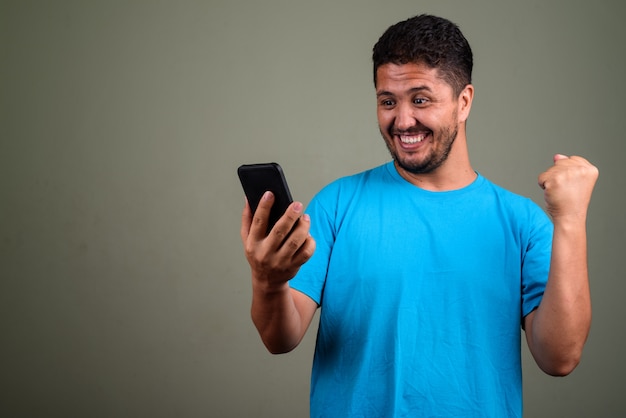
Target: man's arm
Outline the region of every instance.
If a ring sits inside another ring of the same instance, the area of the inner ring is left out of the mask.
[[[545,191],[546,208],[554,223],[554,232],[549,277],[543,297],[539,307],[525,318],[525,329],[528,345],[535,360],[541,369],[548,374],[562,376],[569,374],[579,363],[591,323],[591,302],[588,278],[587,261],[586,223],[587,211],[593,188],[598,176],[598,169],[583,158],[555,155],[553,166],[539,176],[539,184]]]
[[[303,338],[317,308],[317,303],[304,294],[290,288],[289,280],[293,278],[299,269],[313,254],[315,247],[315,242],[309,234],[310,220],[308,215],[302,215],[302,204],[298,202],[292,203],[283,216],[266,237],[265,235],[270,209],[274,201],[274,196],[268,192],[262,198],[253,217],[247,202],[242,215],[241,235],[247,260],[251,268],[253,294],[251,312],[252,319],[267,349],[274,354],[288,352],[295,348]]]

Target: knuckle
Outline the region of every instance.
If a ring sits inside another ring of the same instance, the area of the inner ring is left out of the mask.
[[[305,260],[305,261],[312,257],[316,247],[316,244],[314,240],[310,237],[303,243],[304,244],[300,247],[299,251],[301,255]]]
[[[302,253],[303,257],[307,260],[311,258],[314,252],[315,247],[314,245],[312,246],[307,246],[303,249]]]
[[[265,257],[260,256],[256,256],[254,260],[255,265],[258,270],[265,271],[270,271],[274,268],[274,264],[272,260]]]
[[[291,238],[287,240],[286,245],[289,250],[293,252],[295,252],[300,248],[301,244],[298,240],[294,238]]]
[[[286,237],[287,235],[286,231],[282,228],[280,227],[276,227],[272,229],[272,232],[276,238],[278,240],[282,242]]]
[[[253,252],[248,252],[250,253],[247,253],[249,263],[254,266],[259,266],[262,264],[263,260],[261,257],[259,257],[257,253]]]
[[[259,216],[255,216],[252,222],[255,227],[261,227],[263,226],[265,222],[263,218]]]
[[[298,218],[300,215],[291,210],[287,210],[285,213],[288,219],[295,222]]]

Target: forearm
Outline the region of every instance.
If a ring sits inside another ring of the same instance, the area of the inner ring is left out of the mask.
[[[550,375],[566,375],[574,369],[580,360],[584,344],[589,332],[591,320],[591,306],[587,264],[587,248],[584,217],[574,222],[555,222],[549,278],[541,304],[533,315],[531,333],[528,337],[530,348],[539,366]]]
[[[291,290],[287,282],[277,288],[270,288],[253,281],[253,294],[251,312],[252,319],[264,344],[271,353],[276,354],[289,352],[297,346],[306,332],[306,326],[298,309]]]
[[[251,311],[252,320],[268,350],[273,353],[285,353],[296,347],[303,337],[317,307],[317,303],[300,293],[290,289],[289,280],[294,277],[298,270],[314,254],[315,242],[309,234],[310,222],[308,215],[302,215],[302,204],[294,201],[268,234],[267,227],[270,210],[274,200],[272,192],[266,192],[260,202],[254,215],[247,201],[242,214],[241,235],[247,260],[251,267],[253,293]]]

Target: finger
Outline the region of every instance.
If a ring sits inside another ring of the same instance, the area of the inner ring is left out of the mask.
[[[272,192],[266,191],[261,198],[252,219],[249,235],[256,240],[262,240],[266,236],[269,219],[270,211],[274,201],[274,196]]]
[[[573,162],[578,163],[579,165],[591,167],[593,166],[588,160],[583,157],[579,156],[571,156],[570,159]]]
[[[552,166],[538,176],[538,184],[541,188],[545,190],[549,185],[550,181],[554,175],[556,163],[556,160],[555,162],[555,166]]]
[[[315,242],[309,233],[310,227],[310,219],[309,215],[305,214],[300,218],[298,223],[294,227],[284,241],[278,251],[281,255],[282,258],[290,260],[297,265],[301,265],[307,261],[312,255],[315,248]]]
[[[549,181],[555,166],[556,166],[559,161],[570,160],[569,156],[562,154],[555,154],[553,157],[554,166],[545,171],[538,178],[538,184],[542,189],[546,190],[546,182]],[[576,157],[571,157],[574,158]]]
[[[245,242],[250,232],[250,228],[252,221],[252,214],[251,209],[249,203],[247,199],[245,199],[245,204],[244,208],[242,212],[241,226],[240,231],[242,241]]]
[[[310,224],[310,217],[306,214],[300,219],[306,228],[306,237],[304,242],[299,248],[294,255],[294,260],[300,264],[303,264],[310,259],[314,252],[316,247],[316,243],[312,236],[308,232]]]
[[[297,201],[291,203],[281,218],[276,223],[270,232],[272,239],[274,248],[277,249],[282,245],[287,237],[292,231],[296,223],[302,215],[303,209],[302,203]]]

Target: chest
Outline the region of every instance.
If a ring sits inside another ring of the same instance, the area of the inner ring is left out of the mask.
[[[333,302],[332,298],[352,298],[371,306],[378,304],[392,304],[396,306],[410,306],[426,302],[440,304],[443,309],[455,303],[481,303],[486,300],[496,304],[519,304],[522,251],[522,242],[513,222],[489,199],[426,200],[400,196],[390,203],[371,198],[355,203],[346,211],[346,215],[337,226],[337,232],[326,281],[328,302]]]

